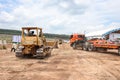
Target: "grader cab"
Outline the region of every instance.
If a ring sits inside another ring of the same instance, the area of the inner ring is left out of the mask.
[[[40,57],[38,58],[43,58],[47,56],[50,56],[51,54],[51,52],[53,48],[56,44],[56,42],[47,42],[45,36],[43,36],[42,29],[43,28],[33,27],[23,27],[22,30],[22,35],[21,44],[16,51],[16,57],[31,56]]]

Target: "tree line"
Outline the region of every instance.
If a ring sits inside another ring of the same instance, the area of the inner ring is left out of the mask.
[[[43,33],[46,38],[51,38],[64,39],[68,40],[69,39],[69,35],[63,34],[55,34],[47,33]],[[13,30],[5,29],[0,29],[0,34],[15,35],[21,35],[21,31],[17,30]]]

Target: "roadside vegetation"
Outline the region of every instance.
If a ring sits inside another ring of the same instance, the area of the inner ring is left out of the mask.
[[[0,29],[0,40],[7,40],[7,42],[11,42],[12,40],[12,36],[15,35],[21,35],[21,31],[17,30],[13,30],[5,29]],[[59,39],[69,40],[69,35],[61,34],[54,34],[48,33],[44,33],[45,37],[47,38],[54,39],[52,38]]]

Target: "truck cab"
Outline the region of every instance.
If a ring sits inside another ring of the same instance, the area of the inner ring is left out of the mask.
[[[70,37],[70,46],[74,48],[72,49],[76,49],[80,47],[82,48],[82,46],[85,41],[85,35],[83,34],[72,34]]]

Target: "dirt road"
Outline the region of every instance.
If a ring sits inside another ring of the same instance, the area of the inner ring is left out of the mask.
[[[15,57],[13,52],[12,54],[8,49],[7,51],[3,50],[1,50],[0,55],[0,80],[120,80],[120,56],[116,55],[118,54],[113,52],[104,53],[92,52],[88,52],[80,50],[74,50],[68,45],[70,44],[64,44],[59,46],[59,49],[54,49],[51,57],[44,59],[34,59],[36,58],[30,59],[20,59]]]

